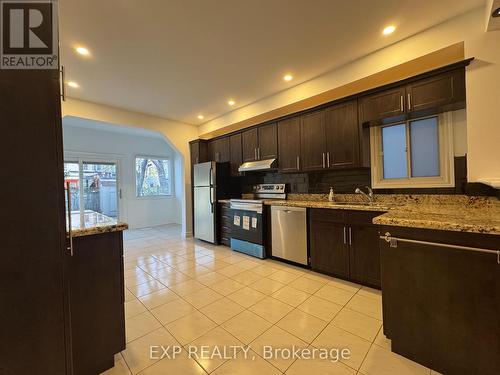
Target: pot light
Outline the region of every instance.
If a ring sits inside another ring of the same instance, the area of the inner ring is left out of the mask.
[[[69,81],[68,83],[67,81],[67,85],[70,87],[75,88],[79,88],[79,84],[73,81]]]
[[[200,115],[197,116],[198,119],[203,120],[204,118],[204,116],[200,114]]]
[[[76,50],[76,52],[81,55],[86,56],[88,56],[90,53],[88,49],[84,47],[78,47],[74,49]]]
[[[385,27],[383,31],[384,36],[385,35],[388,35],[392,33],[396,30],[396,27],[394,25],[390,25],[390,26]]]
[[[235,101],[234,100],[230,100],[226,103],[229,103],[227,104],[231,106],[235,105]]]
[[[498,8],[493,12],[492,17],[500,17],[500,8]]]
[[[283,79],[288,82],[289,80],[290,82],[293,78],[293,76],[289,74],[288,74],[284,76]]]

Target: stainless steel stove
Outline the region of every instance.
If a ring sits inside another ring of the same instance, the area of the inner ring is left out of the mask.
[[[286,199],[285,184],[260,184],[254,186],[252,199],[231,199],[230,202],[232,221],[231,232],[231,249],[263,259],[266,257],[264,231],[264,225],[263,220],[265,220],[263,213],[263,200]]]

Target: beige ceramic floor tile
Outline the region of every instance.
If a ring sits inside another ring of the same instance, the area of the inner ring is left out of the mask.
[[[200,283],[195,280],[189,280],[169,287],[172,291],[181,296],[185,296],[202,290],[206,290],[207,287]]]
[[[124,306],[125,308],[125,318],[127,319],[140,314],[147,311],[146,307],[137,299],[135,299],[128,302],[125,302]]]
[[[165,304],[151,310],[151,312],[161,323],[165,325],[176,320],[185,316],[195,311],[195,308],[190,304],[182,299],[178,299]]]
[[[126,332],[126,339],[127,343],[128,343],[144,335],[153,331],[161,326],[160,322],[148,311],[125,320]]]
[[[229,279],[225,276],[216,272],[211,272],[200,276],[196,276],[195,280],[205,285],[205,286],[209,286],[216,283],[228,280]]]
[[[217,269],[217,272],[227,277],[232,277],[236,275],[245,271],[247,270],[245,269],[240,267],[236,264],[233,264],[223,268]]]
[[[383,325],[374,341],[374,345],[375,344],[384,348],[384,349],[391,350],[391,340],[387,338],[384,334],[383,329]]]
[[[341,279],[333,278],[333,279],[329,281],[329,284],[336,287],[353,293],[356,292],[361,289],[361,285],[347,281]]]
[[[371,342],[373,341],[382,325],[383,322],[358,312],[345,308],[339,312],[337,316],[333,319],[332,324],[344,330],[361,337]]]
[[[291,351],[295,349],[306,349],[308,344],[280,328],[275,326],[273,326],[250,344],[251,349],[260,356],[265,359],[280,370],[280,371],[285,372],[296,359],[289,355],[286,350]],[[273,348],[275,352],[270,352],[269,347]]]
[[[102,373],[101,375],[131,375],[131,373],[128,367],[121,354],[120,353],[116,355],[115,354],[115,358],[114,367]]]
[[[242,284],[247,285],[253,284],[262,278],[262,276],[258,274],[253,272],[254,271],[250,270],[238,274],[232,277],[232,279]]]
[[[211,269],[198,265],[196,267],[185,270],[181,272],[192,278],[196,278],[211,272],[213,271]]]
[[[293,308],[293,307],[278,300],[271,297],[266,297],[248,309],[273,324],[277,322],[290,312]]]
[[[429,375],[430,371],[429,369],[392,352],[373,344],[360,369],[360,373],[367,375],[391,375],[395,374],[400,375]]]
[[[242,289],[245,285],[231,279],[221,281],[213,284],[209,286],[210,288],[223,295],[226,296],[237,291],[237,290]]]
[[[190,356],[196,360],[208,373],[212,372],[227,360],[223,354],[219,356],[217,351],[223,352],[225,349],[229,354],[231,356],[237,353],[237,351],[241,349],[242,343],[229,333],[220,327],[216,327],[210,331],[190,343],[188,349]],[[212,353],[216,355],[209,355]],[[205,353],[206,350],[209,354]]]
[[[312,343],[313,346],[317,348],[332,349],[336,349],[340,350],[345,349],[349,349],[350,353],[350,357],[347,359],[342,359],[341,361],[353,369],[358,370],[362,363],[371,345],[370,342],[330,324]]]
[[[216,301],[224,297],[220,294],[208,288],[199,291],[185,296],[182,298],[185,300],[196,308],[199,309]]]
[[[311,279],[304,276],[301,277],[291,282],[289,285],[290,286],[296,289],[312,294],[319,290],[321,287],[325,285],[325,282],[323,282]]]
[[[211,319],[218,324],[221,324],[235,316],[243,311],[245,308],[238,304],[227,298],[223,298],[206,306],[199,310]]]
[[[166,286],[159,282],[155,280],[153,280],[142,284],[127,288],[137,297],[141,297],[143,296],[157,291],[166,288]]]
[[[250,285],[250,287],[261,292],[262,293],[269,295],[284,287],[286,285],[282,283],[268,278],[262,278],[262,279]]]
[[[278,270],[270,266],[263,264],[264,265],[260,265],[252,269],[251,272],[255,273],[263,277],[267,277],[277,271]]]
[[[285,286],[284,288],[280,289],[271,295],[272,297],[292,306],[296,307],[310,297],[310,294],[296,289],[289,286]]]
[[[349,291],[335,287],[329,283],[318,290],[315,294],[316,296],[330,301],[336,303],[340,305],[344,305],[351,299],[355,292],[353,291]]]
[[[283,270],[279,270],[276,272],[267,277],[273,280],[278,281],[284,284],[288,284],[295,280],[299,277],[297,274],[288,272]]]
[[[380,301],[382,300],[382,294],[381,290],[379,290],[371,288],[364,286],[362,286],[358,293],[359,295],[370,298]]]
[[[247,308],[251,306],[266,297],[266,295],[256,290],[251,288],[245,287],[227,296],[228,298],[242,306]]]
[[[336,314],[342,309],[342,306],[326,300],[315,296],[312,296],[297,307],[298,309],[328,322],[333,319]]]
[[[286,373],[288,375],[356,375],[356,371],[341,363],[342,362],[335,361],[333,362],[327,359],[313,358],[315,359],[299,359],[290,367]]]
[[[213,374],[218,375],[278,375],[282,373],[279,370],[268,362],[264,360],[254,352],[249,351],[245,359],[244,352],[240,352],[237,358],[229,360],[217,369]]]
[[[136,299],[135,295],[126,288],[125,289],[125,302],[128,302],[133,300]]]
[[[311,343],[318,334],[324,329],[327,324],[325,321],[299,310],[294,310],[277,323],[277,326],[298,337],[308,343]]]
[[[374,318],[382,321],[382,301],[378,299],[363,296],[358,293],[352,298],[346,306],[349,309],[357,311]]]
[[[222,327],[234,336],[239,340],[245,344],[248,344],[265,331],[271,327],[270,323],[252,312],[246,310],[229,320],[222,324]]]
[[[158,361],[157,359],[150,359],[150,349],[152,345],[160,347],[161,346],[168,347],[166,346],[180,345],[175,339],[166,329],[162,327],[128,344],[126,349],[122,353],[125,360],[132,373],[135,374]]]
[[[162,290],[149,294],[139,298],[139,299],[146,308],[151,310],[152,309],[160,306],[171,301],[178,300],[180,297],[170,290],[168,289],[162,289]]]
[[[164,375],[168,374],[177,375],[175,374],[184,375],[206,375],[206,373],[194,359],[188,357],[184,350],[181,354],[177,354],[175,358],[164,358],[157,362],[140,373],[140,375]]]
[[[173,336],[183,345],[185,345],[201,336],[212,329],[216,327],[216,324],[200,312],[196,311],[168,324],[166,327]]]

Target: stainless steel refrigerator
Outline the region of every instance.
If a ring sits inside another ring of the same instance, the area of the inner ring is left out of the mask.
[[[230,167],[229,163],[206,162],[194,165],[193,178],[194,200],[194,237],[201,240],[216,244],[218,243],[217,232],[217,199],[230,198],[234,197],[236,192],[234,179],[230,175]]]

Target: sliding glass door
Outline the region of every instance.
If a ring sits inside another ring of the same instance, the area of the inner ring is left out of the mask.
[[[94,220],[102,220],[103,216],[115,219],[119,218],[119,195],[117,163],[115,162],[88,161],[83,159],[77,160],[68,160],[64,162],[65,185],[70,185],[71,201],[71,210],[72,220],[75,224],[78,222],[83,222],[88,223]]]

